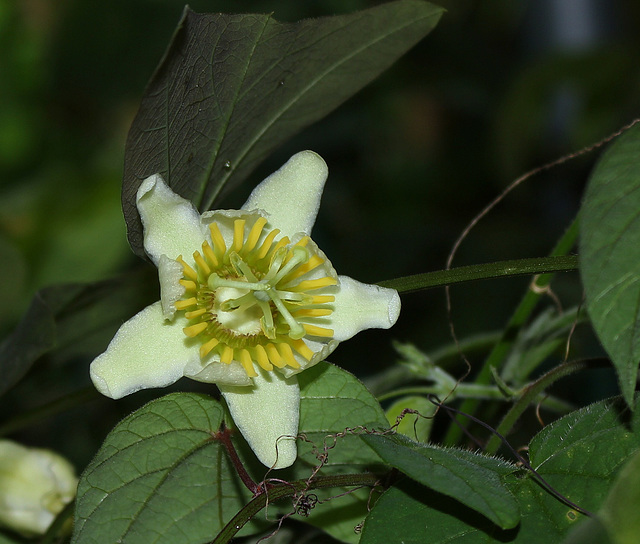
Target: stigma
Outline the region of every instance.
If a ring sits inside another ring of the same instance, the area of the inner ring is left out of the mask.
[[[182,277],[179,282],[185,290],[182,298],[175,302],[175,308],[183,313],[190,324],[182,330],[185,335],[200,342],[199,354],[203,362],[213,359],[224,363],[239,362],[249,377],[257,376],[256,367],[267,371],[287,367],[297,369],[311,361],[314,353],[305,340],[325,341],[333,337],[334,331],[328,326],[335,299],[331,288],[337,284],[334,269],[307,235],[294,243],[286,236],[279,237],[279,229],[266,230],[267,218],[254,214],[243,218],[233,219],[233,235],[227,234],[228,246],[217,222],[209,223],[211,242],[204,241],[200,251],[193,252],[193,267],[180,256],[176,260],[182,265]]]

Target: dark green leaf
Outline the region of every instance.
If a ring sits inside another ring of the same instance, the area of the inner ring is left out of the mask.
[[[381,459],[360,440],[365,429],[386,429],[389,425],[378,402],[354,375],[323,361],[298,375],[301,391],[301,412],[300,431],[306,438],[299,443],[299,458],[289,474],[285,473],[285,477],[290,480],[307,479],[322,464],[318,474],[323,475],[348,472],[355,473],[381,467]],[[343,542],[357,543],[360,535],[354,531],[355,526],[363,521],[374,498],[368,488],[355,491],[351,488],[326,489],[311,492],[320,500],[326,501],[312,509],[309,516],[303,520],[325,531]],[[291,511],[290,505],[280,511],[286,513]]]
[[[305,20],[295,23],[279,23],[269,15],[198,14],[186,9],[164,58],[150,82],[128,137],[123,184],[123,205],[130,243],[136,253],[143,255],[141,226],[135,205],[135,196],[142,179],[159,172],[175,191],[193,202],[202,211],[209,208],[227,182],[239,183],[273,150],[303,128],[322,118],[376,77],[434,28],[443,9],[420,0],[399,0],[353,14]]]
[[[169,395],[148,404],[125,419],[110,433],[97,455],[82,475],[78,489],[75,524],[72,542],[76,544],[102,544],[106,542],[137,543],[195,544],[210,542],[224,525],[247,501],[247,490],[239,486],[225,451],[211,436],[220,428],[223,412],[218,402],[206,396],[179,393]]]
[[[581,211],[581,271],[587,298],[587,307],[596,332],[616,367],[622,392],[628,403],[632,401],[640,358],[640,243],[640,126],[636,126],[616,140],[603,156],[592,174]]]
[[[385,544],[390,541],[402,541],[406,544],[424,542],[424,535],[429,534],[429,544],[492,543],[543,544],[562,541],[584,516],[557,498],[530,474],[519,478],[514,475],[506,475],[505,483],[517,499],[522,516],[519,526],[510,530],[503,530],[458,502],[413,483],[405,484],[387,491],[376,504],[364,526],[361,544]],[[593,512],[598,510],[625,460],[640,448],[640,419],[636,410],[632,416],[621,400],[610,400],[597,403],[568,415],[543,429],[529,444],[530,463],[543,478],[559,492],[578,505]]]
[[[371,435],[363,438],[384,460],[421,484],[455,499],[482,514],[502,528],[507,529],[517,526],[520,518],[519,508],[515,498],[505,485],[503,477],[517,470],[515,466],[498,459],[458,449],[437,447],[433,445],[416,443],[401,435]]]
[[[0,396],[15,385],[26,373],[38,358],[54,349],[63,347],[75,354],[84,352],[96,354],[98,349],[104,349],[120,324],[150,301],[149,287],[153,282],[144,281],[146,271],[141,271],[125,277],[91,284],[78,284],[58,285],[44,288],[35,295],[27,312],[12,334],[0,346]]]
[[[625,465],[618,475],[596,518],[585,520],[563,544],[605,544],[609,542],[619,544],[636,544],[640,533],[640,518],[637,514],[640,508],[640,452],[636,452]]]

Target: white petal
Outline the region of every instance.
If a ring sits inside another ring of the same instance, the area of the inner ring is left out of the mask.
[[[393,289],[385,288],[375,285],[362,283],[346,276],[339,276],[340,290],[335,294],[334,311],[330,316],[331,326],[334,331],[334,339],[341,342],[350,338],[362,330],[373,328],[387,329],[394,325],[399,315],[401,303],[398,293]]]
[[[107,396],[117,399],[145,388],[165,387],[173,383],[183,376],[184,368],[195,359],[199,359],[198,347],[193,345],[194,341],[186,337],[182,330],[186,320],[176,318],[172,323],[164,320],[160,301],[156,302],[143,310],[122,325],[109,345],[106,351],[92,362],[90,369],[91,378],[98,391]]]
[[[143,225],[145,250],[157,267],[161,255],[166,255],[173,260],[181,255],[189,262],[194,251],[199,250],[206,235],[201,226],[200,215],[192,203],[174,193],[166,184],[160,175],[156,174],[144,180],[137,193],[137,205]]]
[[[219,361],[219,355],[208,356],[217,359],[205,365],[199,361],[189,364],[184,371],[184,375],[189,378],[200,382],[239,386],[247,386],[252,384],[252,380],[248,376],[246,372],[239,362],[233,361],[228,364]]]
[[[296,437],[298,432],[300,396],[297,378],[285,378],[277,373],[260,370],[258,376],[253,378],[254,387],[218,386],[227,403],[234,422],[260,461],[269,468],[285,468],[293,464],[297,456]]]
[[[161,299],[163,315],[166,320],[171,320],[174,316],[176,312],[175,302],[181,299],[186,290],[184,286],[178,282],[183,278],[183,269],[182,264],[162,254],[157,265],[161,292]]]
[[[260,209],[265,211],[272,227],[280,229],[283,234],[290,237],[299,232],[310,233],[317,215],[324,185],[328,175],[328,170],[325,162],[320,156],[311,151],[303,151],[291,157],[287,163],[267,178],[255,188],[242,208],[244,210]]]

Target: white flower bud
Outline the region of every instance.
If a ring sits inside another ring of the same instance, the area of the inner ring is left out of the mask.
[[[27,536],[44,534],[59,512],[75,497],[78,480],[73,467],[67,460],[52,451],[28,448],[9,440],[0,440],[0,526],[8,528]]]

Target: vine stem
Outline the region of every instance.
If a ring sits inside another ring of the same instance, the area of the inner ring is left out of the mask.
[[[307,480],[300,480],[292,482],[271,484],[260,486],[263,491],[256,496],[233,517],[210,544],[227,544],[240,531],[245,524],[270,503],[315,489],[339,487],[375,487],[384,479],[384,475],[368,473],[360,474],[347,474],[320,476]]]
[[[530,317],[552,280],[554,274],[544,273],[536,277],[530,286],[508,322],[500,339],[495,345],[484,362],[475,379],[475,384],[487,384],[491,382],[492,376],[491,367],[499,371],[503,364],[517,337],[519,332]],[[561,259],[574,247],[578,234],[579,221],[576,217],[553,249],[550,258]],[[461,427],[457,425],[451,425],[444,439],[444,444],[455,444],[461,439],[463,432]],[[476,413],[480,403],[479,399],[466,399],[460,407],[460,411],[472,415]],[[457,417],[459,425],[465,425],[463,419]]]
[[[478,280],[527,275],[535,275],[566,271],[572,271],[578,269],[578,257],[574,255],[562,255],[537,258],[520,259],[465,266],[402,277],[390,280],[380,281],[378,285],[395,289],[400,293],[406,293]]]

